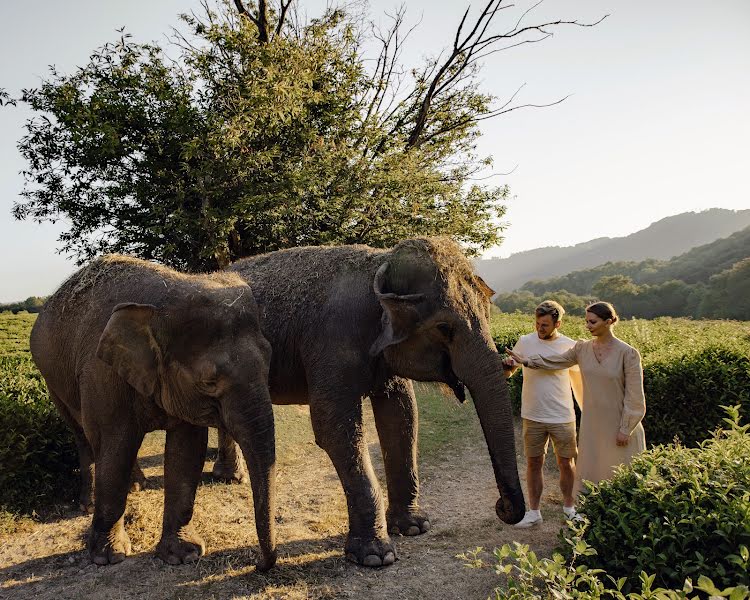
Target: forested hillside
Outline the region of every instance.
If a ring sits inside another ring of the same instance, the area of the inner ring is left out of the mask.
[[[652,259],[638,262],[609,262],[590,269],[575,271],[563,276],[540,280],[530,280],[519,289],[528,290],[537,295],[560,290],[565,290],[580,295],[591,294],[593,287],[602,277],[620,275],[630,277],[635,284],[660,284],[673,280],[680,280],[689,284],[702,282],[707,283],[712,276],[732,268],[739,261],[750,256],[750,226],[727,237],[693,249],[668,261]]]
[[[636,233],[620,238],[599,238],[570,247],[541,247],[530,251],[514,254],[504,259],[477,260],[475,264],[477,271],[496,292],[508,292],[519,288],[529,281],[554,277],[584,269],[590,269],[608,262],[619,262],[628,261],[637,263],[651,259],[665,261],[685,253],[696,247],[705,245],[744,229],[750,226],[750,210],[712,209],[698,213],[690,212],[665,218]],[[733,262],[710,273],[717,273],[732,266]],[[544,238],[539,238],[539,246],[544,245]],[[677,273],[670,278],[681,278]]]
[[[545,297],[557,298],[571,314],[582,314],[586,304],[596,299],[613,301],[622,315],[649,318],[660,316],[688,316],[696,318],[721,318],[745,320],[750,319],[750,226],[723,239],[693,249],[668,261],[651,259],[639,262],[609,262],[594,268],[576,271],[565,276],[528,282],[518,291],[499,295],[494,302],[504,311],[529,311]]]

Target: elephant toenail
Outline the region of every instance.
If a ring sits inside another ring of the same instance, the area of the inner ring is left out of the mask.
[[[387,552],[383,560],[383,566],[392,565],[395,561],[395,554],[392,552]]]
[[[184,563],[191,563],[196,561],[200,558],[198,552],[194,551],[187,554],[184,559]]]
[[[388,531],[390,533],[388,534],[399,535],[401,534],[400,528],[399,527],[394,525],[395,526],[391,526]]]
[[[411,525],[413,526],[410,526],[406,533],[407,536],[414,536],[418,535],[422,532],[421,531],[419,527],[415,525]]]
[[[383,562],[379,556],[375,555],[369,555],[364,558],[363,565],[369,567],[375,567],[382,566]]]
[[[347,560],[352,561],[350,562],[358,563],[358,560],[355,554],[351,553],[347,553],[346,556]]]
[[[422,525],[422,532],[426,532],[430,530],[431,525],[429,521],[424,521]]]

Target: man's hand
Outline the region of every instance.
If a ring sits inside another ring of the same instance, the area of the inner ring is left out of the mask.
[[[512,361],[517,365],[526,365],[526,359],[523,355],[516,353],[511,349],[506,347],[505,349],[506,353],[510,356]]]
[[[630,438],[630,436],[621,432],[618,431],[616,439],[617,446],[627,446],[629,442]]]
[[[511,370],[517,367],[518,363],[512,358],[509,357],[502,360],[502,363],[505,370]]]

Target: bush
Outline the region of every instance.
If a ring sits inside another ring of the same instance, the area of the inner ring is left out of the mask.
[[[592,486],[584,496],[580,508],[590,522],[579,537],[595,550],[596,554],[580,557],[580,562],[589,567],[602,569],[614,577],[626,577],[625,590],[637,586],[640,571],[655,571],[657,584],[669,588],[681,586],[685,578],[709,573],[718,587],[750,585],[750,460],[750,425],[739,425],[739,406],[727,409],[731,418],[724,419],[731,429],[716,432],[696,448],[687,448],[681,445],[658,446],[636,457],[629,466],[619,468],[612,479]]]
[[[494,593],[495,600],[523,600],[547,598],[557,600],[576,598],[583,600],[594,600],[602,598],[614,598],[618,600],[699,600],[707,595],[710,600],[725,598],[732,600],[747,600],[750,596],[746,586],[740,585],[719,590],[710,578],[700,575],[695,586],[690,578],[686,579],[682,589],[668,589],[654,586],[655,576],[642,571],[638,577],[638,591],[632,591],[625,595],[622,590],[625,583],[623,579],[617,579],[599,569],[588,568],[584,565],[576,565],[576,558],[584,556],[595,556],[596,552],[583,541],[567,539],[572,546],[573,559],[569,562],[559,553],[555,553],[551,559],[545,558],[539,559],[529,546],[514,542],[513,547],[506,545],[494,551],[496,574],[507,576],[507,589],[495,588]],[[479,556],[482,547],[456,557],[465,561],[465,566],[476,569],[485,565]]]
[[[0,355],[0,466],[0,508],[14,512],[29,512],[54,501],[67,500],[74,498],[76,483],[75,472],[79,466],[77,453],[72,434],[49,399],[45,384],[28,354]]]
[[[563,598],[638,600],[650,598],[664,600],[729,598],[735,600],[750,599],[750,460],[750,426],[739,424],[739,407],[727,408],[729,430],[716,432],[696,449],[677,445],[656,447],[636,457],[630,465],[619,468],[612,479],[589,487],[580,507],[584,523],[572,522],[560,533],[564,548],[549,558],[539,558],[525,545],[516,543],[495,550],[496,572],[507,577],[507,589],[496,588],[494,597],[515,600],[534,598]],[[459,556],[470,567],[484,566],[478,549]]]
[[[644,384],[647,401],[647,413],[643,423],[650,444],[668,444],[677,436],[683,444],[693,446],[706,437],[706,431],[720,423],[722,414],[721,405],[741,404],[743,414],[750,414],[750,358],[745,350],[729,347],[712,346],[695,351],[688,350],[682,355],[661,357],[657,354],[650,356],[645,368]]]

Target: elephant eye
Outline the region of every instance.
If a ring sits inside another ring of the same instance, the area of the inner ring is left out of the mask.
[[[436,326],[440,333],[445,337],[447,341],[451,341],[453,336],[453,328],[449,323],[445,322],[439,322]]]

